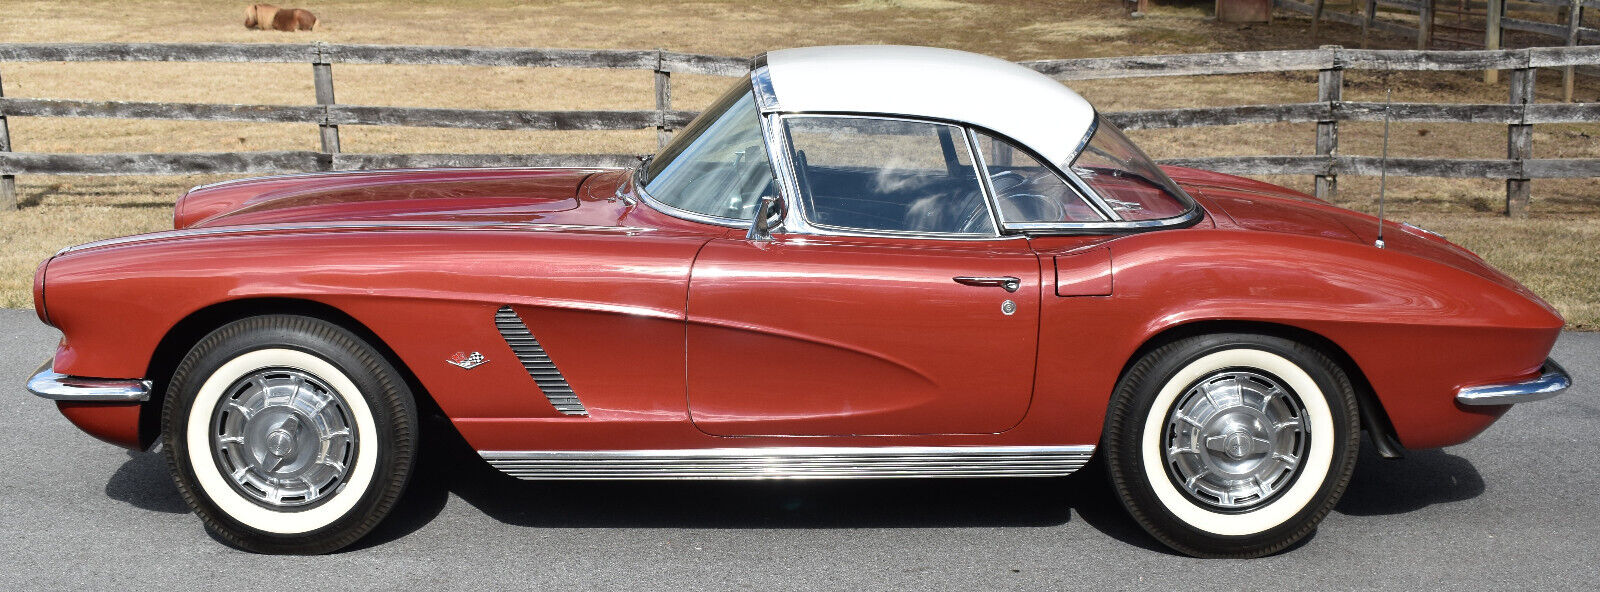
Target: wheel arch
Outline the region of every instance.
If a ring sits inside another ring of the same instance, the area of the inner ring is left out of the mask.
[[[148,450],[160,437],[161,412],[171,375],[193,346],[211,332],[229,323],[250,317],[281,314],[314,318],[328,322],[350,331],[374,347],[400,374],[415,395],[419,416],[443,415],[432,396],[394,351],[366,325],[337,307],[313,300],[297,298],[262,297],[237,299],[216,303],[192,312],[168,329],[153,352],[145,375],[153,384],[151,398],[142,405],[139,420],[139,447]]]
[[[1362,429],[1368,433],[1378,454],[1385,458],[1402,458],[1404,450],[1386,411],[1365,374],[1343,347],[1319,333],[1291,325],[1264,321],[1232,320],[1196,320],[1169,326],[1149,336],[1126,360],[1118,375],[1120,381],[1137,361],[1149,352],[1176,341],[1195,336],[1222,333],[1242,333],[1264,335],[1282,338],[1312,347],[1330,358],[1349,377],[1356,392]]]

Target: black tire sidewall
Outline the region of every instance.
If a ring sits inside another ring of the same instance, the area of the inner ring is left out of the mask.
[[[180,363],[169,384],[162,415],[163,439],[167,460],[181,494],[214,534],[229,544],[249,551],[269,553],[325,553],[344,547],[369,532],[393,506],[404,487],[413,465],[417,424],[415,405],[409,390],[392,366],[366,342],[335,324],[307,317],[272,315],[245,319],[225,325],[203,338]],[[375,469],[365,491],[349,510],[326,525],[307,532],[286,535],[259,530],[227,514],[201,487],[191,464],[186,435],[190,411],[203,384],[225,364],[243,354],[266,349],[289,349],[309,354],[333,365],[353,383],[370,412],[377,434],[362,437],[359,446],[376,446]]]
[[[1323,353],[1299,343],[1276,337],[1244,334],[1216,334],[1184,339],[1154,350],[1137,362],[1118,384],[1107,419],[1105,443],[1108,472],[1120,498],[1137,521],[1156,538],[1179,551],[1196,556],[1235,557],[1259,556],[1284,549],[1308,535],[1331,509],[1347,485],[1354,465],[1359,444],[1359,419],[1354,390],[1344,372]],[[1157,394],[1184,368],[1207,355],[1237,349],[1256,349],[1285,358],[1309,375],[1323,395],[1334,427],[1332,455],[1321,485],[1302,509],[1272,528],[1248,535],[1219,535],[1193,526],[1173,513],[1156,495],[1148,481],[1142,450],[1145,423],[1151,412],[1165,416],[1170,409],[1153,409]]]

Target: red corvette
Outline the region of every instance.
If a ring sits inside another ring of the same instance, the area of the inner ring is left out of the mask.
[[[34,291],[39,318],[65,334],[57,352],[27,385],[91,435],[133,449],[161,445],[183,497],[222,540],[258,552],[329,552],[355,541],[386,516],[405,487],[419,447],[418,413],[443,413],[491,466],[523,479],[787,479],[1060,476],[1101,453],[1115,491],[1138,522],[1166,545],[1197,556],[1256,556],[1281,550],[1313,531],[1347,486],[1363,429],[1384,456],[1467,441],[1516,403],[1552,396],[1571,382],[1548,355],[1564,320],[1540,298],[1464,249],[1419,228],[1376,220],[1279,187],[1223,174],[1157,166],[1079,96],[1051,79],[999,59],[921,47],[836,47],[772,51],[659,154],[635,168],[365,171],[249,179],[194,188],[176,203],[175,230],[69,247],[39,266]]]

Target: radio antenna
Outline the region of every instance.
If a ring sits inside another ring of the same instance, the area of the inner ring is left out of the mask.
[[[1381,249],[1385,247],[1383,236],[1384,227],[1383,223],[1384,213],[1386,182],[1387,158],[1390,130],[1390,110],[1392,103],[1392,87],[1386,84],[1386,98],[1384,112],[1384,128],[1381,158],[1380,163],[1380,189],[1378,201],[1378,218],[1377,237],[1373,246]],[[1384,80],[1387,84],[1387,75]]]

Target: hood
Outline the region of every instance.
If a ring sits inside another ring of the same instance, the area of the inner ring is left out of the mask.
[[[1217,217],[1223,217],[1244,229],[1305,235],[1360,242],[1361,238],[1352,230],[1360,218],[1371,218],[1362,214],[1334,206],[1315,197],[1286,188],[1245,178],[1202,170],[1173,167],[1162,167],[1169,175]],[[1367,226],[1375,229],[1376,223],[1374,218]]]
[[[1378,221],[1376,217],[1335,206],[1313,196],[1268,183],[1215,172],[1177,167],[1162,167],[1165,171],[1217,218],[1224,218],[1236,227],[1248,230],[1304,235],[1373,245],[1377,238]],[[1383,224],[1384,251],[1416,257],[1471,273],[1525,296],[1555,314],[1554,308],[1518,282],[1496,269],[1467,249],[1450,242],[1438,234],[1410,225],[1386,220]]]
[[[338,172],[245,179],[197,187],[178,200],[175,210],[175,228],[287,223],[368,221],[401,222],[528,222],[549,214],[578,207],[577,188],[598,169],[435,169]]]

